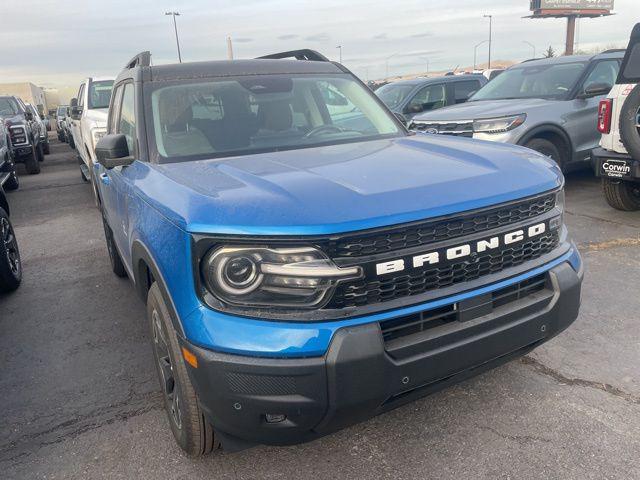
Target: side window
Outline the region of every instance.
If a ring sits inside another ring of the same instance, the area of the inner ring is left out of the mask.
[[[317,85],[319,95],[317,100],[323,104],[329,116],[328,121],[323,123],[350,130],[357,130],[364,133],[375,132],[375,127],[359,107],[354,104],[338,86],[326,81],[319,81]],[[299,97],[299,101],[295,101],[295,112],[294,120],[300,124],[309,125],[309,119],[313,117],[313,112],[308,111],[302,102],[302,98]],[[298,90],[298,97],[304,92]]]
[[[137,142],[136,133],[134,87],[134,83],[126,83],[124,87],[120,109],[120,113],[116,133],[124,134],[126,137],[130,155],[135,155]]]
[[[84,105],[84,91],[85,85],[86,84],[82,83],[79,89],[77,98],[79,107],[83,107]]]
[[[596,84],[606,84],[611,86],[615,85],[619,69],[619,64],[617,60],[604,60],[597,63],[585,80],[583,84],[583,90],[587,88],[589,85]]]
[[[118,86],[113,95],[113,101],[112,108],[109,109],[108,128],[108,133],[115,133],[121,104],[122,98],[123,85]]]
[[[456,104],[466,102],[468,98],[470,93],[474,92],[480,89],[480,82],[476,80],[469,81],[462,81],[454,83],[454,96]]]
[[[408,108],[409,112],[419,112],[437,109],[445,106],[445,88],[443,84],[439,84],[437,85],[430,85],[419,90],[409,103]]]

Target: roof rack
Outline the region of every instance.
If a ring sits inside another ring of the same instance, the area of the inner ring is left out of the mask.
[[[257,57],[257,59],[277,59],[294,58],[297,60],[318,61],[325,62],[331,62],[328,58],[316,51],[309,49],[302,49],[298,50],[295,50],[283,52]]]
[[[150,66],[151,54],[149,51],[144,51],[137,54],[125,65],[125,69],[129,69],[133,68],[137,66],[146,67]]]

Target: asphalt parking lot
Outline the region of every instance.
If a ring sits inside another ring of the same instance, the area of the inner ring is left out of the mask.
[[[442,478],[560,478],[567,479],[640,478],[640,294],[640,213],[622,213],[609,208],[602,197],[599,184],[588,172],[570,175],[567,180],[567,222],[584,255],[586,271],[581,314],[572,328],[526,357],[450,389],[312,443],[288,448],[260,447],[238,453],[213,455],[196,461],[185,457],[173,441],[162,406],[148,336],[144,306],[126,280],[111,274],[99,214],[93,202],[90,186],[82,181],[74,154],[67,145],[54,142],[38,176],[21,175],[21,189],[8,195],[24,264],[24,282],[17,292],[0,298],[0,389],[3,393],[0,425],[0,477],[8,479],[188,478],[192,479],[263,478]]]

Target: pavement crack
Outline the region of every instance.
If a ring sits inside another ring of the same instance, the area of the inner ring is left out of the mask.
[[[537,360],[528,356],[520,358],[520,362],[526,365],[532,366],[537,372],[549,377],[564,385],[585,387],[599,390],[611,395],[622,399],[629,403],[636,405],[640,405],[640,397],[626,392],[621,389],[610,384],[577,378],[570,378],[543,364]]]
[[[565,210],[565,214],[573,216],[582,217],[597,221],[628,227],[635,228],[637,229],[639,227],[636,225],[630,224],[623,222],[617,221],[596,216],[583,213],[577,213],[569,210]]]
[[[514,441],[521,444],[528,444],[536,442],[549,443],[552,441],[546,438],[530,435],[515,435],[507,434],[496,429],[495,428],[483,425],[477,426],[482,430],[489,431],[501,438],[507,440]]]

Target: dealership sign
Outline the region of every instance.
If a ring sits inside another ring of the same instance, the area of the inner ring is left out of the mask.
[[[531,10],[610,10],[614,9],[614,0],[531,0]]]

